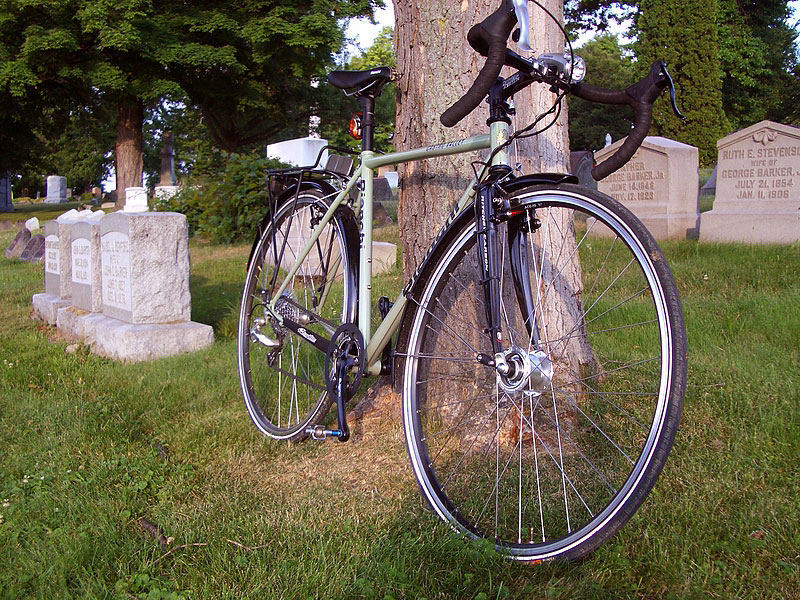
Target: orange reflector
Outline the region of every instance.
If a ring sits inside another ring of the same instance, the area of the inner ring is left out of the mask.
[[[363,114],[359,112],[352,117],[350,121],[349,130],[353,138],[357,140],[361,140],[362,138],[361,121]]]

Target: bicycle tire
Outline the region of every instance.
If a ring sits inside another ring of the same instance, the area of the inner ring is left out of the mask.
[[[280,324],[264,310],[296,259],[315,224],[329,208],[328,196],[314,189],[304,189],[296,195],[292,193],[278,201],[274,217],[266,219],[264,230],[254,249],[248,269],[241,303],[238,333],[238,362],[241,385],[248,414],[261,432],[274,439],[296,441],[307,437],[306,428],[321,423],[333,403],[326,390],[325,369],[326,355],[296,334]],[[358,242],[358,226],[353,212],[348,206],[340,206],[336,211],[277,303],[276,311],[298,322],[302,318],[306,332],[328,339],[341,324],[355,322],[357,302],[356,294]]]
[[[524,324],[510,270],[508,235],[520,224],[499,223],[499,238],[503,250],[501,286],[503,324],[507,347],[531,352],[533,329],[541,334],[541,349],[553,363],[551,381],[534,385],[535,375],[547,371],[530,367],[519,391],[493,368],[476,360],[477,354],[492,355],[478,271],[474,217],[469,210],[451,226],[408,296],[415,311],[407,326],[402,385],[405,435],[412,467],[426,501],[440,518],[470,538],[491,540],[498,551],[517,561],[573,560],[588,554],[621,528],[645,500],[661,472],[674,441],[682,411],[686,380],[686,332],[677,284],[653,236],[629,210],[608,196],[572,184],[528,187],[511,195],[511,206],[539,219],[539,229],[524,235],[536,310],[542,322],[535,328]],[[574,298],[579,311],[571,323],[548,302],[548,294]],[[588,340],[590,351],[576,362],[573,344]],[[565,233],[563,247],[553,246],[556,232]],[[576,258],[579,263],[577,282],[570,274]],[[546,311],[561,318],[541,319]]]

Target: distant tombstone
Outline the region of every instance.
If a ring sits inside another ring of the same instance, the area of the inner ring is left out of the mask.
[[[71,235],[70,231],[78,211],[70,211],[56,219],[45,223],[45,293],[58,298],[67,299],[72,297],[72,278]]]
[[[25,221],[25,228],[32,232],[37,231],[41,227],[39,221],[37,217],[33,217]]]
[[[35,263],[42,262],[43,260],[45,249],[45,237],[40,234],[32,236],[21,253],[20,260],[27,262]]]
[[[792,243],[800,241],[800,128],[793,127],[769,121],[764,121],[729,135],[718,142],[718,167],[716,193],[713,209],[702,216],[700,235],[701,241],[732,241],[750,243]]]
[[[605,137],[605,143],[604,147],[608,147],[608,146],[612,145],[612,137],[610,133],[607,133]]]
[[[90,217],[72,225],[71,229],[72,291],[72,305],[88,312],[100,312],[102,308],[100,232],[99,220],[103,217],[103,213],[99,211]]]
[[[394,200],[392,189],[385,177],[378,177],[373,180],[373,199],[377,202],[389,202]]]
[[[710,177],[706,183],[700,188],[700,196],[708,195],[712,195],[716,193],[717,177],[717,165],[715,165]]]
[[[398,180],[399,176],[397,171],[390,171],[383,174],[392,189],[398,189]]]
[[[378,202],[373,205],[373,221],[375,222],[375,226],[379,228],[392,224],[393,220],[382,203]]]
[[[161,165],[161,170],[160,181],[155,187],[154,193],[156,198],[160,200],[167,200],[175,195],[179,189],[174,169],[174,161],[175,153],[172,145],[173,141],[173,136],[171,132],[165,132],[162,136]]]
[[[143,187],[130,187],[125,189],[126,195],[126,199],[123,210],[129,213],[145,212],[148,211],[147,190]]]
[[[698,204],[698,148],[657,136],[648,136],[631,160],[622,168],[598,183],[598,190],[615,198],[632,211],[644,224],[657,239],[679,239],[696,238],[699,219]],[[595,160],[599,163],[610,156],[624,143],[623,139],[595,153]]]
[[[276,158],[286,163],[296,166],[310,166],[314,165],[320,152],[329,142],[325,139],[307,137],[288,140],[267,146],[267,156],[271,158]],[[327,149],[322,155],[320,165],[327,165]]]
[[[67,177],[52,175],[47,177],[47,195],[45,201],[47,203],[62,203],[67,202]]]
[[[100,252],[102,287],[102,313],[131,324],[148,324],[188,322],[191,316],[189,281],[189,259],[188,224],[185,216],[177,213],[129,213],[117,212],[106,215],[100,222]]]
[[[570,153],[570,172],[578,178],[580,184],[593,189],[597,189],[597,183],[592,176],[591,172],[594,166],[594,162],[593,153],[589,151],[575,151]]]
[[[161,167],[160,180],[157,186],[174,186],[177,182],[174,170],[174,158],[175,154],[172,146],[173,140],[173,134],[170,132],[164,132],[162,136],[161,163]]]
[[[12,188],[10,180],[7,173],[3,174],[0,174],[0,212],[13,212],[14,208],[12,200]]]
[[[25,247],[31,238],[31,232],[26,228],[22,228],[15,236],[11,243],[8,247],[5,254],[8,259],[16,259],[20,257]]]

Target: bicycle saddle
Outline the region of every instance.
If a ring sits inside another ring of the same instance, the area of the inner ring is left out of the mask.
[[[377,67],[372,69],[361,71],[333,71],[328,76],[328,82],[334,86],[343,90],[349,90],[354,88],[358,88],[358,93],[367,93],[377,96],[385,84],[392,80],[392,69],[389,67]]]

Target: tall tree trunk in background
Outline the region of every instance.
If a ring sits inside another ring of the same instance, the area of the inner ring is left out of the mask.
[[[440,114],[467,91],[486,59],[471,49],[466,40],[468,29],[498,8],[499,0],[394,0],[396,47],[400,77],[397,89],[398,109],[394,142],[400,151],[487,132],[488,106],[484,103],[453,128],[445,128],[439,121]],[[472,153],[411,163],[400,166],[399,222],[404,274],[409,277],[423,257],[429,245],[472,176],[471,163],[477,159]],[[543,321],[548,339],[555,339],[570,331],[580,330],[582,285],[578,255],[565,248],[550,255],[574,257],[558,278],[556,293],[549,293]],[[512,150],[512,163],[521,162],[523,172],[568,172],[569,146],[565,101],[556,125],[537,137],[520,140]],[[564,38],[557,24],[540,9],[531,4],[532,43],[537,55],[546,52],[564,52]],[[555,96],[544,85],[532,85],[515,97],[517,111],[516,124],[521,129],[551,107]],[[552,359],[573,373],[594,365],[594,358],[587,339],[577,339]],[[560,231],[567,237],[556,235],[541,242],[559,248],[565,243],[575,245],[571,212],[562,210]],[[541,0],[558,19],[563,15],[563,0]],[[547,117],[540,125],[548,123],[552,117]]]
[[[119,209],[125,205],[125,190],[130,187],[137,187],[142,186],[143,159],[143,138],[142,131],[144,116],[144,109],[142,101],[134,96],[127,95],[119,100],[118,117],[116,132],[116,186],[117,194],[116,205]]]

